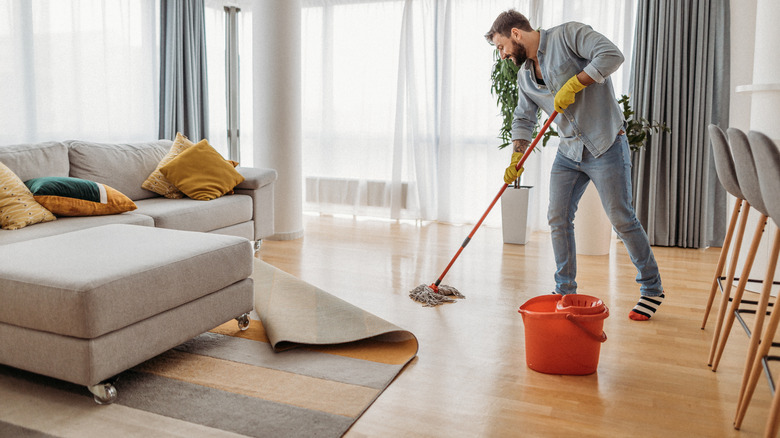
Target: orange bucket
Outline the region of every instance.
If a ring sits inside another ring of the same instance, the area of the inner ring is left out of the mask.
[[[603,330],[603,323],[609,314],[608,309],[600,299],[592,296],[575,294],[561,296],[551,294],[531,298],[518,309],[523,318],[525,329],[525,338],[526,360],[528,367],[536,371],[548,374],[585,375],[594,373],[597,369],[601,345],[607,338]]]

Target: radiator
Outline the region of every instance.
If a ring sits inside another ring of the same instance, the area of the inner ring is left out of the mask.
[[[359,207],[391,207],[391,182],[381,180],[362,180],[350,178],[315,177],[305,177],[305,202],[316,204],[329,204]],[[400,195],[401,209],[407,209],[410,196],[410,190],[413,185],[407,182],[402,182]]]

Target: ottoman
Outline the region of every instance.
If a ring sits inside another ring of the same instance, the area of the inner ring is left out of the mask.
[[[253,286],[252,281],[253,251],[251,242],[240,237],[121,224],[114,224],[0,246],[0,363],[89,387],[97,403],[110,403],[117,397],[116,390],[107,379],[184,342],[235,317],[244,330],[248,325],[248,313],[253,309]]]

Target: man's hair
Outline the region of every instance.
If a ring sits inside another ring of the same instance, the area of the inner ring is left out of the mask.
[[[505,37],[510,37],[512,28],[517,28],[526,31],[533,31],[533,30],[528,19],[522,14],[513,9],[510,9],[500,14],[495,20],[490,30],[484,35],[488,42],[492,45],[495,34],[499,34]]]

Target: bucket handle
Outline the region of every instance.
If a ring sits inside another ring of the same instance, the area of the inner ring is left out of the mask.
[[[584,332],[593,339],[598,342],[602,343],[607,340],[607,335],[603,330],[600,336],[593,333],[587,329],[577,320],[576,316],[570,313],[567,313],[565,318],[573,323]]]

